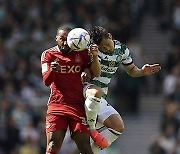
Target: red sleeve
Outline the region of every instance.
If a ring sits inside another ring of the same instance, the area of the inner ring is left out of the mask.
[[[84,70],[86,68],[90,68],[92,61],[92,57],[88,50],[86,48],[86,51],[82,53],[84,53],[83,57],[84,59]]]
[[[50,67],[51,59],[52,59],[51,55],[48,51],[44,51],[41,56],[41,61],[42,75],[44,84],[48,87],[49,87],[54,80],[55,74],[55,72],[51,71]]]

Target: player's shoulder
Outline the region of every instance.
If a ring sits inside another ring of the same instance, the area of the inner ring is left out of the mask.
[[[121,41],[115,40],[114,39],[115,47],[115,53],[120,54],[121,54],[121,55],[126,53],[127,50],[129,50],[126,44],[119,42]]]
[[[50,48],[44,50],[41,55],[45,55],[44,56],[49,53],[53,54],[51,53],[56,52],[58,51],[57,46],[54,46]]]
[[[52,47],[47,49],[42,52],[52,52],[50,53],[55,52],[58,50],[57,47],[58,46],[54,46]]]
[[[119,48],[123,50],[126,50],[128,48],[126,44],[124,43],[119,42],[121,41],[115,40],[114,39],[115,44],[115,48]]]
[[[42,52],[41,56],[41,60],[42,60],[46,57],[49,57],[53,52],[57,52],[58,51],[57,46],[53,46],[53,47],[46,49]]]

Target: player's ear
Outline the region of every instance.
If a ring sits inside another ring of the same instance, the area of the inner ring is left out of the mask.
[[[54,40],[58,41],[58,36],[56,34],[56,39]]]
[[[112,39],[112,37],[111,33],[108,33],[108,38],[111,39]]]

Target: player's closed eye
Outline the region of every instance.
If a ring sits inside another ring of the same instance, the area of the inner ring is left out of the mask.
[[[63,37],[58,38],[62,41],[67,41],[67,38]]]
[[[108,46],[104,46],[102,49],[102,50],[107,51],[109,50],[109,47]]]

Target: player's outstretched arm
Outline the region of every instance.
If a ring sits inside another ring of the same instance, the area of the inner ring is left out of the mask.
[[[92,44],[94,45],[91,45],[90,50],[92,54],[93,58],[93,61],[91,65],[91,70],[94,76],[96,77],[100,76],[101,72],[101,67],[98,57],[98,46],[96,44]]]
[[[130,76],[135,77],[148,76],[158,72],[162,69],[161,68],[160,64],[155,64],[149,65],[151,64],[145,64],[141,69],[139,68],[133,63],[133,64],[125,66],[124,67],[126,71]]]

